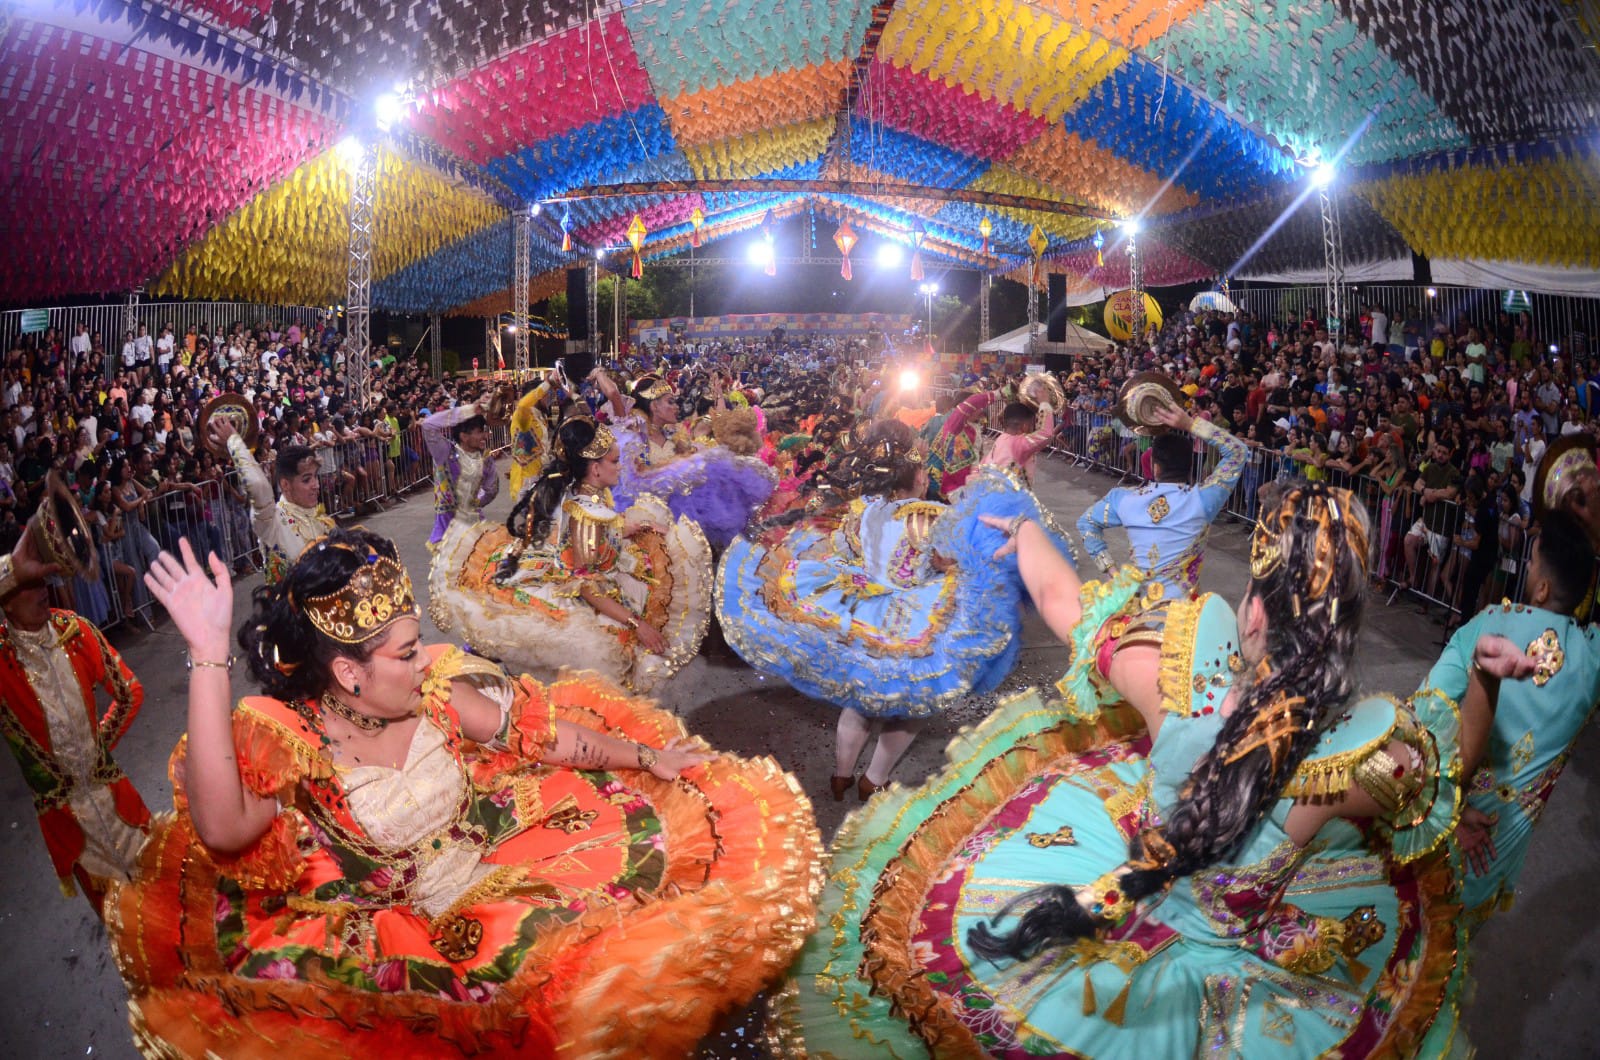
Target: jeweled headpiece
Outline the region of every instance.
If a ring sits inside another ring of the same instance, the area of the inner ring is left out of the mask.
[[[672,387],[663,378],[652,375],[646,375],[635,381],[633,390],[639,399],[645,401],[653,401],[661,397],[668,396],[674,392]]]
[[[359,644],[383,632],[402,618],[420,617],[408,571],[397,560],[381,555],[369,548],[363,550],[349,545],[319,542],[310,547],[342,548],[362,557],[365,564],[352,574],[347,583],[335,592],[303,600],[298,604],[322,634],[342,644]]]
[[[1347,547],[1364,571],[1367,557],[1367,531],[1353,495],[1347,490],[1329,487],[1292,489],[1286,493],[1278,507],[1260,517],[1251,538],[1251,572],[1253,579],[1262,579],[1286,560],[1284,536],[1299,516],[1315,522],[1317,529],[1311,542],[1312,562],[1305,593],[1306,599],[1315,601],[1326,594],[1333,581],[1339,559],[1331,531],[1335,523],[1343,527]]]
[[[607,426],[596,422],[596,432],[591,442],[580,451],[580,455],[583,459],[596,460],[603,458],[611,449],[615,442],[614,436]]]

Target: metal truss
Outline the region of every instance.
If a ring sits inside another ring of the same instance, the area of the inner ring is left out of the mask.
[[[523,207],[514,214],[512,305],[512,317],[514,345],[514,368],[520,379],[530,366],[529,306],[528,302],[531,277],[531,240],[533,219],[530,207]]]
[[[360,411],[367,407],[370,378],[370,317],[375,228],[375,202],[378,153],[376,144],[364,142],[352,173],[349,212],[350,225],[347,284],[345,303],[347,333],[345,366],[348,395],[355,408]]]

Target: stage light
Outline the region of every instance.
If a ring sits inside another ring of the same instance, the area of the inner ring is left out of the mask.
[[[594,252],[597,260],[604,258],[606,254],[606,248],[602,246],[603,247],[596,247]]]
[[[774,262],[774,249],[771,243],[765,240],[758,240],[751,243],[747,250],[747,258],[751,264],[764,267]]]
[[[1433,298],[1437,296],[1437,289],[1433,287],[1428,287],[1426,290],[1426,294],[1428,298]]]
[[[1312,185],[1318,188],[1325,188],[1331,185],[1334,181],[1337,173],[1336,168],[1332,163],[1323,163],[1315,168],[1311,175]]]
[[[336,150],[341,161],[348,166],[355,166],[360,162],[364,149],[364,145],[358,137],[352,134],[345,137],[337,143]]]
[[[401,98],[393,93],[385,93],[378,96],[374,102],[374,115],[377,128],[381,131],[387,131],[404,116],[404,104]]]
[[[1122,222],[1120,226],[1122,231],[1129,236],[1135,236],[1139,234],[1141,226],[1138,217],[1132,217]]]
[[[909,391],[917,389],[920,384],[920,377],[917,371],[910,369],[906,369],[900,373],[900,388],[904,391]]]
[[[880,245],[876,253],[876,262],[880,268],[891,269],[899,267],[903,261],[903,250],[898,243],[887,242]]]
[[[542,211],[542,205],[539,203],[533,203],[530,208],[530,215],[536,217],[540,215]]]

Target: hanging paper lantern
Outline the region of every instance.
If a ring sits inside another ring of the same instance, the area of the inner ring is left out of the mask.
[[[842,254],[841,269],[841,277],[847,281],[852,280],[852,274],[850,258],[851,251],[858,241],[858,237],[847,221],[842,221],[834,236],[834,242]]]
[[[1109,336],[1119,341],[1127,341],[1132,337],[1131,324],[1133,291],[1123,290],[1112,294],[1107,300],[1104,312],[1104,320]],[[1163,319],[1159,305],[1147,291],[1143,293],[1145,327],[1160,329]]]
[[[924,279],[925,273],[920,252],[925,238],[925,230],[919,221],[914,227],[912,235],[913,253],[911,260],[910,277],[913,282],[919,282]]]
[[[690,247],[699,248],[702,244],[701,230],[705,222],[705,217],[701,208],[696,206],[690,216],[692,231],[690,237]]]
[[[1102,231],[1096,230],[1093,239],[1093,243],[1096,253],[1096,267],[1104,267],[1104,260],[1102,251],[1104,244],[1104,237]]]
[[[1048,239],[1036,224],[1032,229],[1027,240],[1029,247],[1033,254],[1033,264],[1030,281],[1033,288],[1040,287],[1042,276],[1042,256],[1048,246]]]
[[[560,226],[562,233],[562,251],[566,253],[572,251],[571,224],[570,206],[564,206]]]
[[[642,278],[642,265],[641,250],[647,231],[646,227],[640,215],[635,213],[626,231],[627,239],[633,250],[632,268],[629,274],[635,279]]]
[[[990,239],[993,228],[992,222],[988,216],[984,215],[979,224],[979,231],[982,238],[981,253],[986,255],[990,253]]]

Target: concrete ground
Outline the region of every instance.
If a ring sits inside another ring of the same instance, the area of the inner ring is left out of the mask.
[[[1467,1019],[1473,1041],[1485,1058],[1598,1056],[1591,1005],[1600,987],[1600,907],[1588,890],[1600,826],[1595,797],[1600,777],[1600,739],[1592,728],[1585,733],[1545,816],[1524,873],[1516,907],[1482,930],[1473,954],[1479,985]],[[112,963],[103,930],[83,900],[61,898],[37,828],[28,793],[16,768],[0,765],[0,937],[9,941],[0,957],[0,1048],[11,1057],[133,1057],[123,987]],[[751,672],[712,635],[705,650],[665,688],[660,700],[714,745],[747,755],[770,754],[795,773],[814,800],[824,836],[831,835],[855,802],[833,803],[827,794],[836,711]],[[156,631],[118,630],[110,636],[144,684],[146,704],[116,756],[155,811],[171,807],[166,758],[184,728],[186,705],[182,642],[169,622],[158,622]],[[1387,608],[1376,600],[1361,644],[1362,689],[1403,693],[1413,690],[1442,645],[1442,629],[1403,603]],[[1074,520],[1113,481],[1052,458],[1041,465],[1040,495],[1064,521]],[[396,538],[422,592],[429,557],[423,545],[433,518],[427,494],[421,493],[396,510],[369,518],[368,527]],[[945,742],[961,727],[981,720],[993,699],[983,696],[930,723],[897,770],[897,778],[912,783],[937,768]],[[1214,530],[1203,586],[1234,600],[1247,579],[1247,537],[1243,527],[1223,525]],[[1054,680],[1063,666],[1063,649],[1036,618],[1029,617],[1022,661],[1004,691]],[[707,1056],[757,1056],[749,1019],[733,1024],[705,1047]],[[242,621],[254,576],[240,584],[235,611]],[[509,503],[504,491],[492,514],[502,516]],[[424,638],[437,634],[424,616]]]

